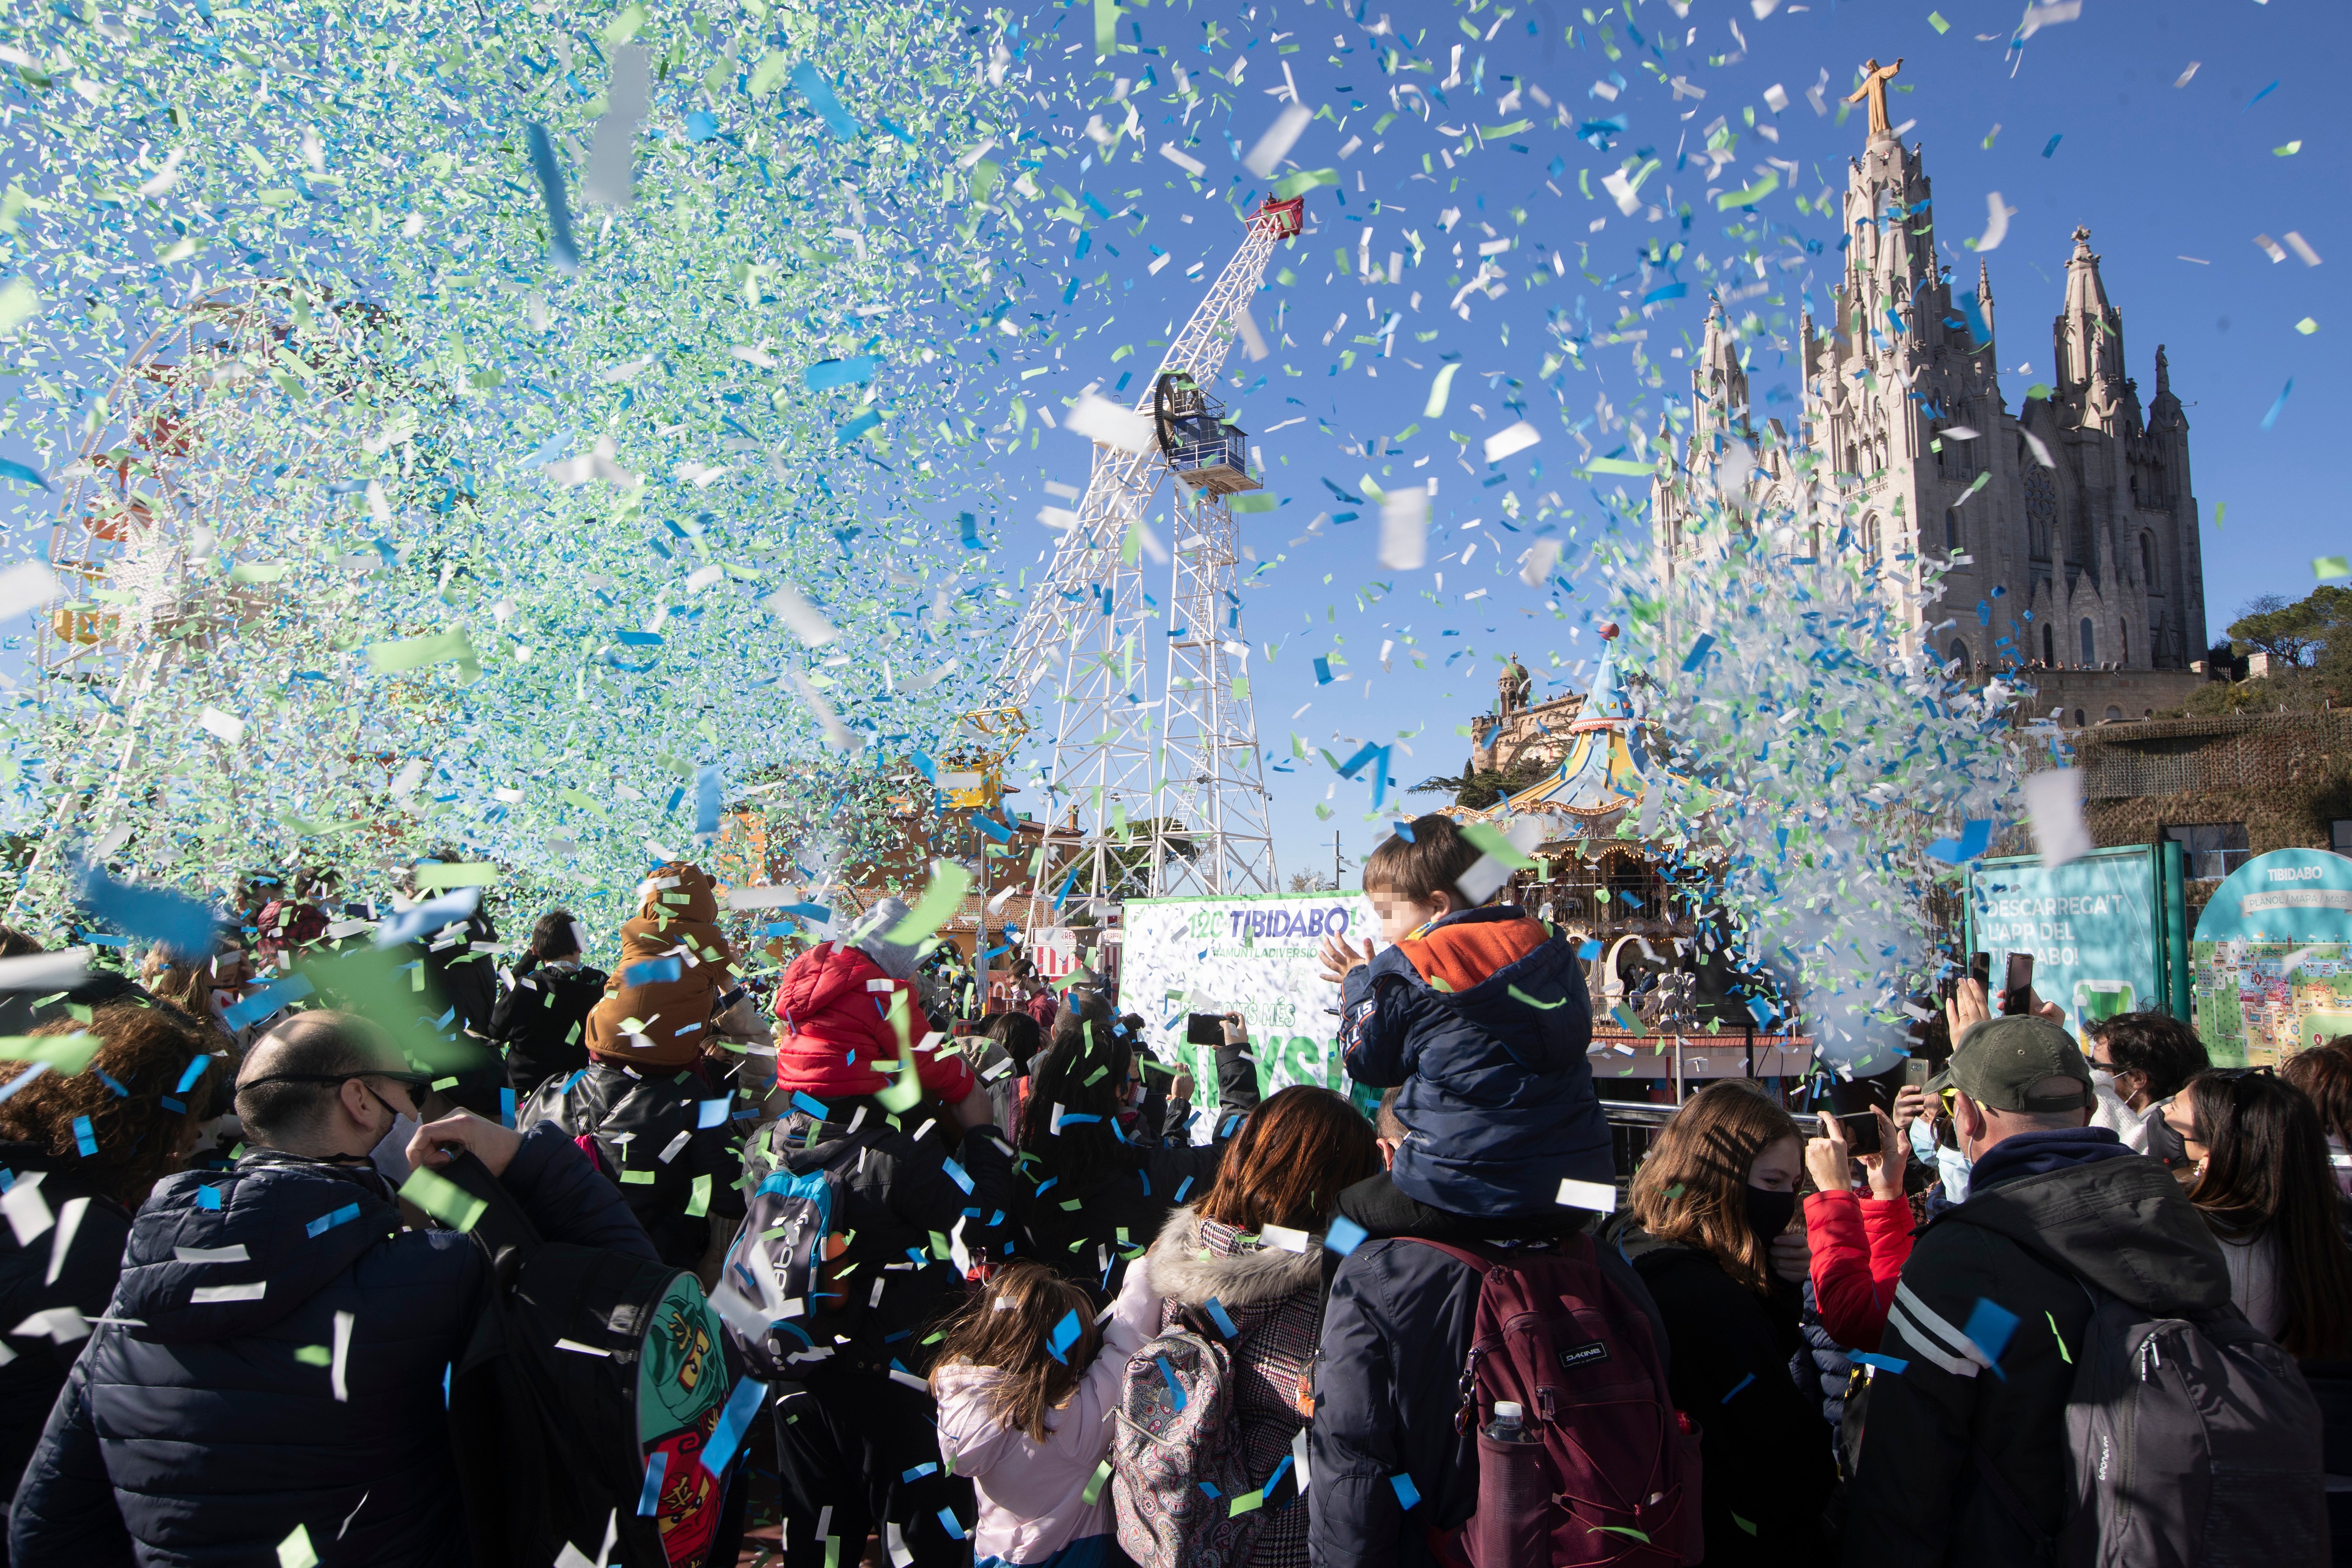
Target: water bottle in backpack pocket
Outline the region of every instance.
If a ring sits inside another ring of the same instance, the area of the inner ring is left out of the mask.
[[[1577,1234],[1549,1247],[1509,1249],[1424,1241],[1476,1271],[1481,1280],[1456,1430],[1476,1433],[1479,1501],[1471,1520],[1437,1544],[1442,1553],[1475,1568],[1559,1568],[1588,1564],[1665,1568],[1699,1562],[1704,1552],[1697,1428],[1673,1406],[1651,1321],[1640,1303],[1601,1270],[1591,1237]]]

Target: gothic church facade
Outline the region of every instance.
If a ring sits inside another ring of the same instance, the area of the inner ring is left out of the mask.
[[[1954,560],[1940,603],[1906,595],[1918,641],[1972,672],[2020,667],[2076,670],[2189,670],[2208,650],[2198,522],[2183,407],[2171,389],[2163,347],[2155,352],[2153,399],[2143,408],[2137,382],[2126,374],[2122,313],[2108,300],[2087,230],[2077,228],[2054,334],[2055,372],[2011,414],[2002,395],[1995,343],[2023,358],[2020,337],[1999,339],[1989,267],[1980,259],[1975,292],[1958,292],[1936,254],[1930,190],[1916,147],[1874,133],[1861,159],[1851,160],[1844,205],[1846,265],[1828,331],[1803,319],[1803,445],[1815,458],[1800,472],[1776,420],[1755,457],[1738,342],[1717,308],[1694,372],[1693,430],[1654,492],[1659,574],[1670,584],[1692,520],[1692,484],[1752,499],[1759,516],[1791,506],[1804,485],[1825,483],[1818,500],[1856,502],[1849,540],[1885,579],[1916,582],[1919,559]]]

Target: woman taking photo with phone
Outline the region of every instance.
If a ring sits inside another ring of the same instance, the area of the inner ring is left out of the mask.
[[[1904,1263],[1911,1252],[1913,1222],[1904,1184],[1909,1149],[1885,1111],[1875,1107],[1857,1117],[1824,1116],[1821,1123],[1823,1135],[1808,1141],[1805,1163],[1818,1190],[1805,1198],[1803,1209],[1816,1306],[1823,1327],[1842,1347],[1876,1352]],[[1865,1141],[1873,1152],[1855,1154],[1847,1122],[1870,1125],[1876,1137]],[[1852,1164],[1857,1158],[1867,1175],[1867,1198],[1852,1190]]]

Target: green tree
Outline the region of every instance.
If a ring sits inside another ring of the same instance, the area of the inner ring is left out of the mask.
[[[1461,775],[1438,775],[1423,780],[1408,793],[1451,793],[1456,805],[1470,809],[1487,809],[1507,795],[1522,791],[1549,775],[1556,764],[1538,759],[1524,759],[1501,769],[1477,769],[1466,763]]]
[[[2240,652],[2263,652],[2278,664],[2299,667],[2326,661],[2333,640],[2338,660],[2352,663],[2352,589],[2323,584],[2302,601],[2291,603],[2274,593],[2251,600],[2227,631]]]

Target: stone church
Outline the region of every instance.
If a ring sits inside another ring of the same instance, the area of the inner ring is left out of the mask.
[[[1756,455],[1738,342],[1717,306],[1694,374],[1693,427],[1672,470],[1654,485],[1660,579],[1670,584],[1685,545],[1692,479],[1750,497],[1759,519],[1789,506],[1807,480],[1828,480],[1858,508],[1852,542],[1885,574],[1916,581],[1906,557],[1954,558],[1943,598],[1914,619],[1921,638],[1973,674],[2022,667],[2037,671],[2038,707],[2079,724],[2178,703],[2200,679],[2207,646],[2197,502],[2191,489],[2187,421],[2158,346],[2148,404],[2126,372],[2122,312],[2108,300],[2087,229],[2075,229],[2063,308],[2054,323],[2055,372],[2011,413],[2003,397],[1995,342],[2013,360],[2041,361],[2021,334],[1999,339],[1990,267],[1980,258],[1973,291],[1960,291],[1937,254],[1930,190],[1916,145],[1907,149],[1878,120],[1863,157],[1851,161],[1844,205],[1846,267],[1826,331],[1803,318],[1804,399],[1800,446],[1815,455],[1809,474],[1797,473],[1777,420]]]

